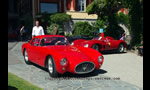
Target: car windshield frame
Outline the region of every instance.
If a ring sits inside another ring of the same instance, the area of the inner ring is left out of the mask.
[[[66,37],[43,37],[43,38],[41,38],[41,40],[40,40],[40,44],[39,44],[40,46],[55,46],[58,45],[59,46],[59,45],[63,45],[64,46],[65,45],[66,46],[66,45],[70,45]],[[61,41],[61,42],[58,42],[58,41]],[[47,39],[49,39],[48,41]],[[44,40],[44,39],[46,39]],[[64,42],[63,41],[64,40]],[[61,40],[62,39],[62,40]],[[55,41],[54,40],[55,40]],[[44,42],[44,43],[43,43]],[[46,42],[46,43],[45,42]],[[57,42],[58,42],[58,43]],[[57,43],[57,44],[56,44]]]
[[[33,46],[39,46],[40,42],[40,39],[38,38],[34,38],[30,41],[30,45]],[[36,41],[35,42],[35,40],[36,40]]]

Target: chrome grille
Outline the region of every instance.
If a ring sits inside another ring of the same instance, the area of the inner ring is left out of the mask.
[[[94,63],[90,62],[83,62],[79,64],[75,67],[75,72],[79,74],[82,74],[92,72],[95,68],[95,67]]]

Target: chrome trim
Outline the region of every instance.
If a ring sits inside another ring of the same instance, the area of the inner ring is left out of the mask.
[[[89,61],[85,61],[85,62],[82,62],[76,65],[74,70],[75,72],[75,73],[80,74],[84,74],[92,72],[95,68],[95,64],[94,63]],[[94,65],[94,68],[87,72],[76,72],[76,68],[77,66],[83,63],[87,63],[86,62],[91,63]]]

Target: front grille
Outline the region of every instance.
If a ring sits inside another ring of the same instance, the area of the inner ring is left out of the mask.
[[[83,62],[79,64],[75,67],[75,72],[79,74],[82,74],[92,72],[95,68],[95,67],[94,63],[90,62]]]

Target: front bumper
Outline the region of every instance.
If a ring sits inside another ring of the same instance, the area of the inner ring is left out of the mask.
[[[75,70],[74,68],[75,73],[79,74],[83,74],[92,72],[95,68],[95,64],[92,62],[85,61],[87,62],[83,62],[76,65]]]

